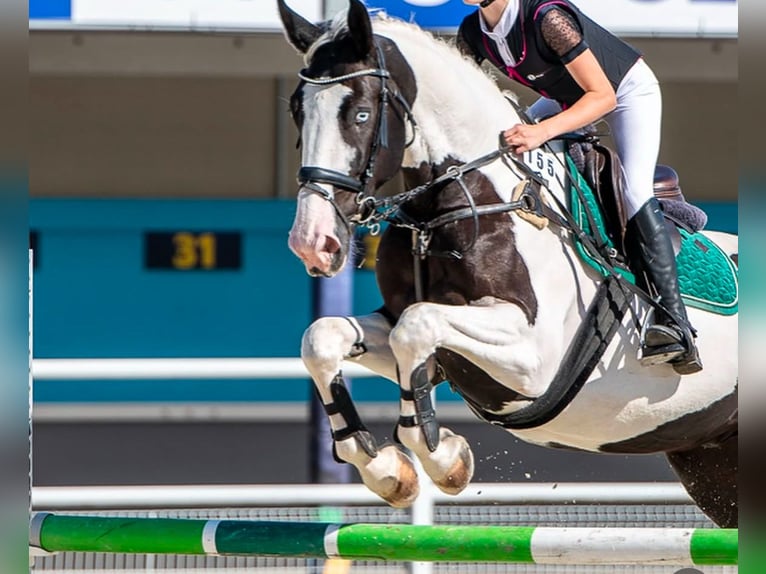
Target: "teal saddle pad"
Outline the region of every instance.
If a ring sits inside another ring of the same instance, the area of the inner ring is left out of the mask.
[[[722,315],[732,315],[738,313],[738,268],[727,254],[711,240],[700,232],[691,233],[682,228],[678,228],[681,235],[681,249],[676,258],[680,290],[686,305]],[[598,236],[602,242],[613,248],[613,243],[606,233],[603,215],[595,195],[567,154],[567,163],[570,174],[582,192],[586,204],[592,214]],[[581,199],[573,183],[569,192],[570,210],[578,224],[588,235],[594,236]],[[590,256],[580,241],[575,238],[575,246],[579,255],[586,263],[606,276],[608,272]],[[620,274],[632,283],[636,282],[634,275],[626,269],[616,268]]]

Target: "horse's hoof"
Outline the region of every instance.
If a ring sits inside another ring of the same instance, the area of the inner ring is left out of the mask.
[[[379,496],[394,508],[407,508],[411,506],[419,494],[420,490],[417,473],[411,458],[394,445],[387,445],[378,450],[378,454],[360,473],[364,484],[373,492]]]
[[[450,495],[456,495],[465,489],[472,479],[474,471],[474,458],[470,446],[464,437],[455,434],[442,426],[440,430],[440,443],[436,455],[440,449],[445,449],[449,452],[453,452],[454,461],[446,472],[440,472],[434,468],[433,474],[429,473],[435,485],[443,492]],[[429,464],[424,463],[424,468],[428,471]]]

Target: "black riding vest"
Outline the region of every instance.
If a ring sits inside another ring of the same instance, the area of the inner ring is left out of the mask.
[[[507,76],[520,82],[546,97],[556,100],[565,108],[571,106],[585,93],[564,66],[589,47],[615,90],[627,72],[641,56],[639,52],[585,16],[568,0],[521,0],[519,14],[506,40],[516,62],[516,66],[507,66],[498,51],[494,41],[482,33],[480,22],[480,15],[478,10],[465,18],[461,24],[458,34],[469,47],[478,63],[486,59]],[[553,52],[544,41],[540,28],[544,13],[553,8],[559,8],[568,12],[577,22],[582,32],[583,41],[562,58]]]

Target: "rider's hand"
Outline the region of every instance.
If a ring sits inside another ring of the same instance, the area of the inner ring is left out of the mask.
[[[514,153],[519,154],[536,149],[546,142],[549,138],[544,126],[539,124],[517,124],[503,132],[503,137],[507,145],[511,148]]]

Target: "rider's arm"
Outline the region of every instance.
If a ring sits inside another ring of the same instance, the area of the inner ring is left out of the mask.
[[[569,13],[557,8],[552,8],[542,16],[541,31],[544,40],[548,46],[561,60],[573,78],[584,91],[583,96],[569,108],[554,116],[540,123],[549,139],[564,133],[577,130],[594,122],[612,111],[616,105],[616,94],[606,74],[583,38],[579,25]]]
[[[612,111],[616,105],[616,95],[610,83],[590,49],[587,49],[566,66],[572,76],[585,92],[583,96],[570,107],[558,114],[539,123],[544,127],[548,140],[563,133],[575,131],[596,121]]]

